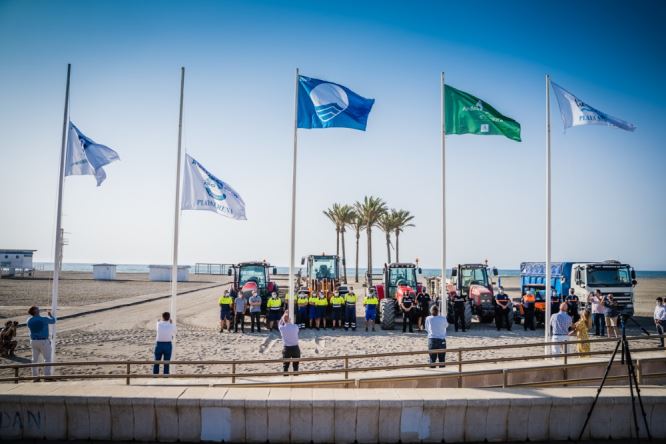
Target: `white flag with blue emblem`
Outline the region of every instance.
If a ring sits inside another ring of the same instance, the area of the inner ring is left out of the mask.
[[[633,131],[637,128],[633,124],[607,114],[587,104],[575,96],[571,93],[555,83],[551,82],[555,94],[558,102],[565,129],[575,126],[584,125],[604,125],[616,127],[628,131]]]
[[[110,148],[104,145],[98,144],[86,136],[70,121],[69,126],[65,168],[65,176],[76,175],[95,175],[99,187],[106,178],[106,174],[103,167],[108,164],[119,159],[118,154]]]
[[[197,160],[186,154],[186,159],[182,192],[181,210],[201,210],[212,211],[227,217],[239,220],[246,220],[245,209],[245,203],[238,193],[228,184],[220,180],[204,168]]]

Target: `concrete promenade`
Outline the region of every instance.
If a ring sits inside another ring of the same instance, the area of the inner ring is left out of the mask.
[[[46,384],[0,384],[0,438],[5,439],[97,440],[165,442],[181,441],[268,442],[404,443],[413,442],[481,442],[573,440],[577,438],[597,388],[489,389],[336,389],[286,388],[140,387],[106,386],[98,384],[53,382]],[[585,435],[586,439],[626,439],[632,437],[631,400],[627,387],[609,387],[604,390]],[[643,386],[642,391],[648,422],[654,438],[666,438],[666,388],[659,386]]]

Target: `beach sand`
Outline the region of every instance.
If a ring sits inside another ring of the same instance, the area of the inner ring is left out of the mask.
[[[148,302],[58,321],[57,345],[58,361],[151,359],[155,333],[155,323],[162,312],[170,309],[169,297]],[[217,300],[225,286],[194,291],[178,297],[178,330],[175,359],[215,360],[266,359],[280,358],[282,345],[279,335],[275,331],[250,334],[247,322],[245,334],[219,333],[219,312]],[[300,332],[302,356],[334,356],[427,349],[427,339],[424,333],[403,334],[400,326],[391,331],[364,332],[360,303],[358,307],[359,327],[356,332],[337,330],[307,330]],[[73,274],[68,274],[63,281],[62,302],[84,304],[117,298],[119,304],[126,300],[125,295],[134,296],[143,292],[169,293],[169,283],[151,283],[138,276],[122,282],[98,282]],[[496,330],[494,324],[480,324],[475,322],[467,333],[449,331],[448,347],[470,347],[533,342],[543,338],[543,329],[525,332],[522,326],[514,326],[513,331]],[[24,310],[34,301],[48,302],[48,296],[43,294],[48,284],[38,279],[0,281],[1,309],[4,314],[20,309],[13,294],[18,294]],[[666,279],[642,279],[637,288],[639,305],[651,314],[654,296],[666,293]],[[379,366],[422,362],[427,357],[422,356],[389,358],[378,360],[355,361],[355,366]],[[180,284],[179,289],[228,282],[227,276],[192,276],[196,281]],[[493,356],[519,356],[542,350],[503,350],[500,354],[484,351],[466,353],[465,359],[481,358]],[[24,362],[31,356],[26,328],[20,328],[18,335],[17,361]],[[178,371],[199,373],[229,370],[225,368],[180,365]],[[342,361],[313,362],[303,366],[310,370],[341,367]],[[237,371],[275,371],[275,365],[257,364],[240,366]],[[503,278],[503,284],[511,296],[517,295],[518,278]],[[61,369],[62,373],[89,373],[99,369],[91,367]],[[636,318],[652,332],[651,318]],[[640,334],[637,328],[629,326],[628,334]],[[147,373],[150,368],[144,367],[135,371]],[[12,362],[3,358],[2,363]]]

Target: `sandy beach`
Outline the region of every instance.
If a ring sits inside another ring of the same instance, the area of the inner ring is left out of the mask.
[[[279,358],[282,346],[279,335],[275,332],[249,333],[249,325],[245,334],[219,333],[217,299],[228,281],[226,276],[201,276],[192,276],[192,281],[179,284],[179,290],[191,291],[178,297],[178,332],[175,359],[217,360],[264,359]],[[161,299],[61,320],[58,324],[57,337],[58,361],[152,359],[155,323],[161,312],[169,309],[169,298]],[[356,332],[337,330],[306,330],[301,332],[301,345],[303,356],[337,356],[347,354],[363,354],[427,349],[426,339],[423,333],[403,334],[400,327],[392,331],[364,332],[361,307],[359,303],[358,312],[360,326]],[[66,273],[61,285],[61,299],[63,306],[85,311],[86,306],[95,307],[101,302],[113,301],[112,306],[128,300],[136,300],[137,295],[169,295],[169,283],[148,282],[146,275],[122,275],[117,282],[98,282],[80,273]],[[512,331],[497,331],[493,324],[480,324],[475,322],[469,332],[456,332],[449,328],[448,348],[469,347],[520,343],[537,341],[543,337],[543,329],[525,332],[521,326],[514,326]],[[26,320],[22,313],[31,302],[45,304],[48,300],[49,280],[39,277],[34,279],[0,281],[0,312],[4,317],[19,315],[17,319]],[[637,287],[637,296],[640,314],[650,314],[655,295],[666,294],[666,279],[642,279]],[[357,360],[357,365],[372,365],[379,366],[395,364],[420,363],[425,357],[389,358],[365,362]],[[26,329],[20,328],[18,334],[17,362],[26,362],[31,354]],[[503,278],[503,284],[510,295],[518,294],[518,278]],[[340,361],[307,363],[308,370],[342,366]],[[193,366],[179,370],[198,373],[216,371],[211,367]],[[93,366],[62,370],[63,373],[90,373],[96,370]],[[276,368],[257,364],[239,369],[250,371],[272,371]],[[491,352],[481,351],[466,353],[466,359],[489,357]],[[514,356],[529,353],[529,350],[504,350],[500,356]],[[650,317],[636,317],[647,329],[652,330]],[[639,330],[632,325],[628,329],[628,334],[639,334]],[[148,372],[148,367],[137,371]],[[217,287],[196,289],[213,285]],[[12,362],[3,358],[2,363]]]

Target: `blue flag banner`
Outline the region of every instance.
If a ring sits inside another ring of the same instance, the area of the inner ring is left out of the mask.
[[[315,128],[345,127],[365,131],[368,117],[374,103],[374,99],[368,99],[361,96],[341,85],[304,76],[299,76],[298,89],[298,128],[310,129]]]
[[[552,87],[558,102],[561,115],[565,129],[575,126],[584,125],[604,125],[616,127],[628,131],[633,131],[637,128],[633,124],[607,114],[587,104],[562,87],[551,81]]]
[[[119,159],[118,154],[110,148],[104,145],[98,144],[86,136],[70,121],[69,126],[66,154],[65,172],[65,176],[76,175],[94,175],[99,187],[106,178],[106,174],[103,167],[108,164]]]
[[[230,218],[240,220],[246,220],[245,203],[239,194],[227,183],[222,181],[208,171],[205,167],[186,153],[185,159],[184,178],[182,186],[182,195],[181,210],[200,210],[211,211]]]

